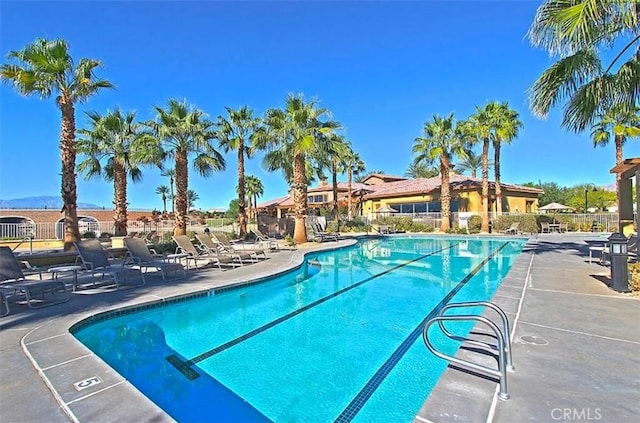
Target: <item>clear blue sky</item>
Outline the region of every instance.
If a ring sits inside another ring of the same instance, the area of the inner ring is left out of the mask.
[[[560,128],[560,108],[543,122],[530,113],[526,91],[551,62],[546,52],[531,47],[525,36],[540,1],[310,2],[16,2],[0,2],[0,52],[4,62],[8,51],[18,50],[39,37],[66,39],[75,58],[90,57],[105,63],[99,74],[113,82],[118,89],[105,91],[77,107],[77,127],[84,127],[86,109],[103,113],[116,107],[137,110],[140,120],[153,118],[153,105],[165,106],[170,97],[186,100],[209,114],[212,119],[225,112],[224,106],[235,108],[247,104],[260,116],[268,107],[282,107],[288,92],[317,97],[346,128],[346,135],[370,169],[402,176],[411,162],[412,142],[432,115],[454,112],[457,119],[464,119],[489,100],[506,101],[520,113],[524,128],[517,139],[502,152],[502,180],[507,183],[556,182],[563,186],[592,182],[599,186],[613,184],[614,145],[594,148],[588,134],[574,135]],[[1,87],[0,199],[60,194],[59,134],[61,117],[52,99],[24,98],[6,84]],[[235,196],[236,162],[233,152],[226,154],[227,169],[205,180],[190,170],[189,186],[200,195],[196,208],[226,207]],[[130,208],[163,208],[155,187],[169,182],[154,169],[146,169],[142,183],[128,186]],[[261,201],[285,195],[288,189],[281,174],[262,171],[260,155],[247,163],[247,173],[262,179],[266,191]],[[87,181],[78,177],[79,201],[111,207],[113,186],[104,180]],[[640,145],[633,139],[625,147],[625,157],[640,156]]]

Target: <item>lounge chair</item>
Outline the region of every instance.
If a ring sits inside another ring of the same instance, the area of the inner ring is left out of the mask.
[[[204,236],[204,241],[205,248],[209,249],[213,248],[224,254],[236,255],[242,258],[242,260],[258,261],[258,255],[262,255],[266,260],[267,256],[263,249],[240,249],[235,247],[224,233],[219,232],[210,236],[211,237]]]
[[[50,305],[58,304],[70,300],[70,295],[63,281],[54,280],[48,281],[36,280],[38,281],[28,281],[25,277],[20,264],[9,247],[0,247],[0,279],[2,291],[2,302],[7,310],[2,311],[3,316],[9,313],[9,309],[8,298],[19,295],[24,295],[30,308],[38,308]],[[52,301],[46,301],[45,294],[50,294],[54,297]]]
[[[235,266],[236,262],[233,257],[226,255],[209,253],[198,251],[194,245],[186,235],[174,235],[173,238],[177,245],[176,253],[186,254],[185,259],[188,261],[192,259],[197,270],[198,268],[198,260],[203,260],[207,261],[207,264],[214,263],[223,271],[222,265]]]
[[[258,229],[251,229],[251,231],[255,236],[257,241],[261,243],[266,243],[270,246],[268,247],[272,250],[276,250],[279,249],[278,240],[278,239],[271,237],[268,236],[263,233]]]
[[[86,270],[91,272],[92,277],[99,273],[103,276],[108,275],[112,277],[117,288],[119,289],[125,286],[141,286],[145,284],[144,276],[140,269],[124,266],[120,267],[112,266],[108,259],[106,254],[98,240],[94,239],[88,239],[80,241],[74,241],[74,244],[83,265]]]
[[[518,230],[520,222],[515,222],[511,224],[512,225],[503,232],[506,234],[512,234],[514,235],[518,233]]]
[[[163,280],[167,281],[167,274],[173,273],[178,277],[186,278],[186,272],[181,263],[172,263],[165,260],[163,256],[154,256],[148,248],[144,240],[140,238],[124,238],[124,243],[127,250],[127,255],[124,260],[143,269],[153,268],[161,272]]]
[[[144,240],[148,245],[152,245],[158,243],[160,239],[158,235],[156,230],[151,231],[145,235]]]
[[[333,232],[327,232],[323,230],[319,223],[310,221],[309,226],[311,229],[313,238],[319,242],[330,241],[338,241],[340,238],[340,234]]]

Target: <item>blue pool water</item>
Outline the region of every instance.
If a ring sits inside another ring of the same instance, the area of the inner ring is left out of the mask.
[[[421,339],[421,326],[447,302],[489,300],[521,251],[524,241],[504,239],[473,239],[430,237],[406,237],[363,241],[352,247],[309,255],[301,268],[261,283],[133,313],[82,326],[74,335],[179,422],[250,422],[411,421],[446,367],[446,363],[430,354]],[[459,347],[454,341],[436,335],[432,337],[441,350],[452,353]],[[464,335],[471,327],[468,323],[451,328]]]

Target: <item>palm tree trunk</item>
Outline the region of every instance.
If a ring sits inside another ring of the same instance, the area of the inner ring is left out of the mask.
[[[477,178],[477,171],[474,167],[472,170],[471,168],[471,177],[473,178]]]
[[[296,152],[293,159],[293,187],[292,187],[295,218],[295,224],[293,240],[297,243],[303,243],[307,242],[305,219],[307,211],[307,184],[305,172],[305,159],[304,154],[300,152]]]
[[[256,194],[254,194],[253,209],[253,216],[257,221],[257,199],[258,195]]]
[[[450,161],[448,155],[443,155],[441,158],[441,193],[440,197],[441,205],[441,213],[442,217],[440,230],[443,232],[447,232],[451,227],[451,209],[450,180],[449,174],[450,168]]]
[[[245,239],[247,234],[247,217],[245,201],[245,171],[244,160],[245,152],[244,145],[241,140],[238,147],[238,201],[239,213],[238,217],[239,229],[239,239]]]
[[[63,98],[59,103],[62,116],[60,150],[61,149],[62,174],[61,191],[65,221],[64,250],[67,251],[73,248],[73,242],[80,240],[79,228],[77,210],[77,190],[75,169],[76,165],[75,121],[75,111],[73,103]]]
[[[624,135],[615,135],[614,141],[615,143],[615,147],[616,165],[623,164],[623,149]],[[617,198],[616,200],[616,204],[620,204],[619,200],[620,196],[620,188],[621,174],[617,172],[616,177],[616,194]]]
[[[188,202],[187,198],[188,182],[188,166],[187,153],[186,151],[178,150],[175,157],[175,182],[176,186],[175,209],[175,222],[174,235],[186,235],[186,222],[188,210],[187,211]]]
[[[163,212],[165,215],[167,211],[166,204],[166,196],[163,192],[162,196],[163,206]]]
[[[114,214],[114,232],[115,236],[127,236],[127,178],[125,168],[121,163],[116,160],[114,162],[114,203],[115,207]]]
[[[350,166],[349,167],[347,171],[348,175],[348,199],[347,197],[348,205],[348,221],[352,221],[352,197],[351,199],[352,193],[352,170]]]
[[[486,233],[489,231],[489,173],[488,165],[489,143],[489,139],[485,138],[483,141],[482,162],[482,215],[481,232]]]
[[[339,220],[338,199],[337,173],[337,167],[336,160],[335,157],[332,161],[332,186],[333,204],[332,208],[333,208],[332,212],[334,217],[334,221],[338,224]]]
[[[175,214],[175,197],[174,186],[175,180],[173,176],[171,176],[170,179],[170,184],[172,208],[172,214],[176,215]]]
[[[495,186],[497,214],[499,217],[502,213],[502,197],[500,181],[501,176],[500,165],[500,151],[501,147],[500,142],[494,142],[494,164]]]

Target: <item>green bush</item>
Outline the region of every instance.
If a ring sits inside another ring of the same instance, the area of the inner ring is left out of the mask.
[[[157,253],[160,254],[174,254],[177,248],[177,244],[175,242],[171,241],[172,242],[162,242],[155,244],[154,248]]]
[[[81,238],[86,239],[95,239],[96,237],[96,233],[93,231],[85,231],[81,236]]]
[[[100,238],[110,238],[114,235],[108,232],[102,232],[99,237]]]
[[[446,233],[451,234],[467,234],[467,229],[463,227],[460,227],[456,225],[452,226],[454,227],[449,228],[446,232]]]
[[[475,234],[480,233],[481,229],[482,221],[482,217],[478,215],[473,215],[468,219],[467,224],[469,234]]]
[[[519,222],[518,231],[522,233],[539,233],[540,227],[538,217],[543,215],[522,214],[520,215],[502,215],[492,220],[492,233],[498,233],[507,229],[515,222]]]

